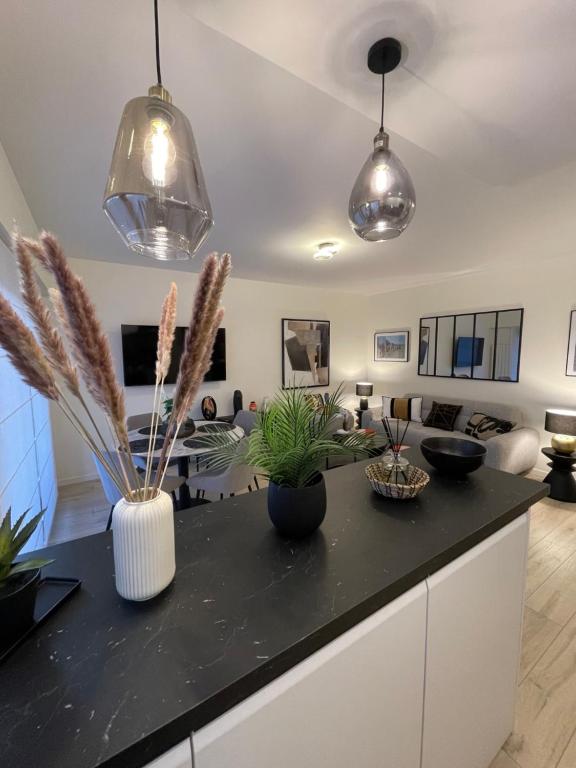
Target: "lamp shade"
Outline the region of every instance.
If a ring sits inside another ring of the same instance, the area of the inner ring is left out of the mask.
[[[400,160],[388,147],[388,135],[382,131],[374,138],[374,149],[367,159],[356,180],[349,201],[349,219],[351,227],[358,236],[365,240],[375,242],[395,238],[405,230],[414,215],[416,199],[413,183],[406,169]]]
[[[561,409],[550,409],[546,411],[545,424],[545,431],[556,434],[576,436],[576,411]]]
[[[360,382],[356,384],[356,395],[362,397],[367,397],[372,396],[373,392],[373,384],[366,382]]]
[[[136,252],[161,260],[186,259],[192,257],[207,235],[213,224],[212,212],[191,127],[185,115],[171,103],[170,95],[159,86],[150,89],[150,96],[133,98],[125,107],[119,127],[103,203],[104,211],[127,246]]]

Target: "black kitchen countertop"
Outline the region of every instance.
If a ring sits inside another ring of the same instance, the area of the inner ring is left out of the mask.
[[[322,528],[309,539],[297,543],[278,537],[267,518],[265,490],[176,513],[176,579],[160,597],[145,603],[127,603],[115,592],[111,533],[104,533],[42,550],[57,561],[44,570],[45,575],[80,577],[83,587],[0,666],[0,763],[3,768],[139,768],[157,757],[422,580],[513,520],[549,492],[544,484],[485,468],[458,481],[440,476],[427,465],[417,449],[409,452],[410,460],[429,471],[432,482],[415,501],[387,501],[373,492],[364,476],[365,461],[325,473],[329,508]]]

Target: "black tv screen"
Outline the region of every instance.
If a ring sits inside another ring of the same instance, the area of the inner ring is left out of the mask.
[[[124,386],[155,385],[155,368],[158,333],[158,326],[150,325],[123,325],[121,327],[124,376]],[[212,364],[203,381],[221,381],[226,380],[226,337],[224,328],[220,328],[217,333],[213,353]],[[165,383],[174,383],[176,380],[186,332],[186,327],[176,327],[170,368]]]
[[[461,367],[480,366],[483,362],[484,338],[460,337],[457,340],[454,367]]]

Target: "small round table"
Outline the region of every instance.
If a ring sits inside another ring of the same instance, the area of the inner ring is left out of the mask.
[[[181,477],[189,478],[189,462],[191,458],[196,458],[196,470],[198,471],[200,458],[211,450],[208,445],[193,447],[185,445],[186,441],[198,436],[209,425],[214,425],[211,429],[216,429],[220,426],[227,429],[238,439],[242,438],[245,434],[243,429],[235,425],[231,427],[228,423],[216,421],[202,421],[195,421],[197,431],[187,438],[178,438],[174,441],[174,445],[171,456],[171,460],[177,460],[178,466],[178,472]],[[184,483],[179,490],[178,509],[185,509],[191,506],[192,501],[188,484]],[[136,440],[146,440],[148,434],[147,427],[129,431],[128,436],[131,444]],[[142,451],[132,449],[132,455],[145,458],[147,452],[145,444]],[[151,454],[157,460],[161,454],[161,448]],[[157,437],[162,438],[161,433]]]
[[[547,447],[542,449],[542,453],[551,460],[548,465],[552,469],[543,480],[550,485],[550,492],[549,497],[552,499],[567,502],[576,502],[576,480],[574,476],[574,465],[576,462],[576,452],[569,454],[563,454],[556,452],[553,448]]]

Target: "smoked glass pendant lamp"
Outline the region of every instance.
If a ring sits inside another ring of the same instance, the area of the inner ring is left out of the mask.
[[[157,84],[149,89],[148,96],[140,96],[129,101],[125,107],[119,127],[103,203],[104,211],[127,246],[135,252],[163,261],[190,259],[207,236],[213,224],[212,212],[191,126],[185,115],[172,104],[171,96],[162,84],[159,51],[158,0],[154,0],[157,78]]]
[[[349,219],[351,227],[358,236],[365,240],[374,242],[387,240],[397,237],[406,229],[414,214],[416,201],[414,188],[408,172],[398,157],[389,148],[389,136],[384,130],[384,109],[385,75],[399,64],[401,56],[401,44],[393,38],[386,38],[374,44],[370,49],[368,57],[368,68],[382,77],[381,122],[379,132],[374,139],[374,147],[356,179],[349,201]]]

